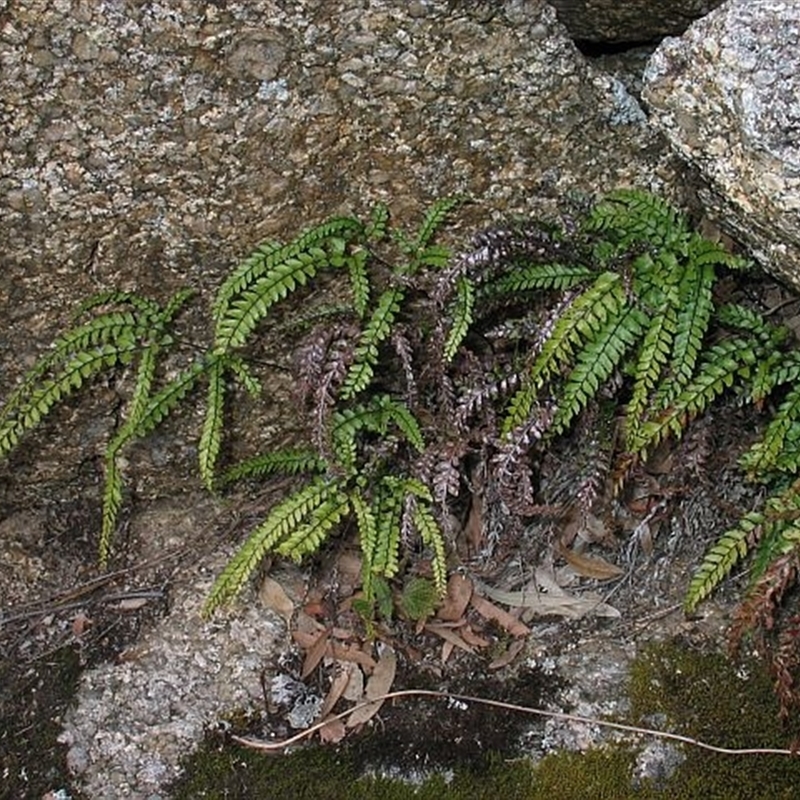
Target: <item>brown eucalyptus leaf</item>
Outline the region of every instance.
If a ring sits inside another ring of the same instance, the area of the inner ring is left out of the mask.
[[[353,702],[357,702],[361,700],[364,694],[364,672],[359,668],[357,664],[353,663],[354,669],[350,675],[348,683],[343,694],[344,699]]]
[[[321,743],[326,744],[334,744],[339,742],[346,736],[346,727],[343,719],[332,718],[325,722],[324,726],[319,729],[319,734]]]
[[[475,610],[485,618],[496,622],[500,625],[512,635],[516,637],[526,636],[530,633],[530,629],[518,619],[508,612],[485,598],[475,591],[471,599],[471,604]]]
[[[258,598],[265,607],[275,612],[285,620],[289,622],[294,614],[295,606],[293,602],[282,585],[277,580],[267,575],[263,580],[258,591]]]
[[[575,572],[582,576],[599,580],[609,580],[624,574],[624,570],[600,557],[588,556],[578,553],[559,544],[558,549],[559,554]]]
[[[436,634],[453,645],[469,653],[474,653],[474,648],[467,643],[464,639],[447,626],[432,623],[425,626],[427,630]]]
[[[359,665],[366,673],[371,674],[375,669],[377,665],[375,661],[371,656],[356,645],[350,645],[336,642],[332,642],[332,655],[338,660],[348,661]]]
[[[334,677],[331,683],[331,686],[326,696],[320,711],[320,717],[323,718],[330,713],[340,698],[345,694],[354,672],[361,672],[354,663],[337,661],[335,665]]]
[[[384,701],[374,699],[382,697],[390,691],[395,678],[397,666],[397,660],[393,649],[387,646],[383,651],[366,685],[364,699],[376,701],[356,709],[348,718],[346,727],[351,728],[364,724],[373,718],[379,711]]]
[[[454,573],[448,580],[446,594],[436,614],[437,618],[443,621],[454,621],[462,618],[471,598],[473,591],[472,581],[468,577]]]
[[[307,649],[301,673],[301,680],[303,680],[311,674],[319,664],[327,651],[330,644],[330,635],[328,630],[323,630],[312,644],[310,648]]]

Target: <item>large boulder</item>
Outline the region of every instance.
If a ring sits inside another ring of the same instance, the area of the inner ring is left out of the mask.
[[[396,221],[413,226],[432,197],[464,192],[480,202],[471,208],[474,224],[488,221],[489,208],[503,214],[539,212],[572,190],[598,192],[633,183],[661,191],[674,174],[664,165],[665,144],[645,126],[643,113],[618,82],[588,66],[569,39],[550,5],[535,0],[509,0],[488,17],[474,3],[329,0],[146,4],[18,0],[0,18],[0,101],[7,123],[0,133],[0,216],[3,236],[0,276],[0,398],[86,295],[120,285],[162,298],[187,283],[208,294],[226,271],[264,237],[284,237],[335,212],[363,213],[376,199],[389,202]],[[84,461],[76,446],[86,447],[65,419],[48,437],[58,443],[49,458],[37,450],[38,476],[54,476]],[[195,437],[163,444],[154,456],[166,468],[169,454],[185,453],[187,468],[153,470],[155,478],[188,473]],[[10,493],[37,482],[25,469],[30,458],[14,466]],[[104,442],[104,414],[93,412],[88,442]],[[0,464],[0,505],[4,487]]]
[[[557,9],[559,19],[566,27],[573,39],[591,43],[640,43],[654,41],[668,35],[681,35],[691,23],[720,4],[722,0],[629,0],[623,3],[618,0],[551,0],[551,4]]]
[[[643,96],[650,108],[652,123],[665,133],[675,150],[697,169],[704,182],[699,194],[702,205],[737,239],[747,244],[759,262],[769,271],[800,289],[800,5],[790,0],[732,0],[692,26],[681,39],[666,39],[653,55],[646,70]]]

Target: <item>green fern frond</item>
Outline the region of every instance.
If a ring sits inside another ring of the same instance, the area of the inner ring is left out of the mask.
[[[296,448],[277,451],[259,455],[243,461],[230,468],[221,476],[221,483],[228,484],[241,480],[252,478],[261,478],[273,475],[297,475],[302,473],[323,474],[327,469],[327,462],[317,454],[315,450],[308,448]]]
[[[561,368],[570,364],[576,347],[597,335],[609,319],[618,315],[625,302],[625,296],[620,275],[609,271],[600,274],[591,287],[577,297],[556,323],[550,336],[545,342],[522,386],[512,398],[502,428],[504,435],[524,424],[529,417],[538,392],[547,380]]]
[[[523,292],[542,290],[567,290],[585,282],[595,274],[590,268],[577,264],[559,264],[532,264],[514,268],[496,280],[486,285],[484,289],[484,294],[489,297],[500,296],[513,296]]]
[[[446,362],[452,361],[460,346],[466,336],[473,321],[473,313],[475,302],[475,287],[473,281],[465,276],[460,276],[456,282],[456,296],[450,307],[451,326],[444,347],[444,358]]]
[[[414,268],[418,269],[422,267],[426,267],[434,269],[442,269],[450,263],[452,256],[451,249],[443,245],[428,245],[415,256],[414,263]]]
[[[409,478],[405,482],[404,490],[415,497],[417,501],[413,513],[413,523],[424,545],[432,550],[433,556],[431,565],[435,587],[440,597],[445,594],[447,581],[447,568],[446,547],[444,534],[430,507],[433,501],[430,491],[426,485],[417,480]]]
[[[238,594],[260,562],[282,542],[307,521],[315,511],[340,495],[339,485],[320,478],[302,488],[272,509],[265,520],[253,531],[216,580],[204,606],[204,615],[208,616],[218,607],[230,600]]]
[[[260,395],[262,389],[261,384],[251,370],[248,364],[239,356],[234,354],[229,354],[225,360],[225,365],[244,388],[251,397],[256,397]]]
[[[379,345],[390,335],[395,317],[399,313],[404,294],[402,288],[396,287],[383,292],[369,321],[360,336],[355,349],[354,360],[343,383],[340,393],[341,398],[345,400],[350,399],[365,389],[372,379],[374,368],[379,356]]]
[[[741,465],[747,470],[751,478],[762,476],[777,468],[780,459],[786,449],[788,436],[800,420],[800,385],[796,385],[788,393],[773,416],[762,436],[740,460]],[[800,464],[795,464],[792,473],[800,469]]]
[[[783,491],[767,499],[761,512],[751,512],[745,515],[734,529],[727,531],[709,551],[692,579],[684,601],[685,609],[690,612],[724,580],[736,564],[755,549],[756,555],[752,578],[755,583],[774,560],[800,546],[800,488],[796,481]]]
[[[80,304],[75,314],[76,319],[91,311],[106,306],[128,306],[141,318],[156,318],[162,314],[162,309],[157,301],[134,292],[119,290],[110,290],[97,293],[88,298]]]
[[[385,432],[387,423],[385,411],[379,407],[377,399],[373,398],[372,402],[368,405],[357,405],[351,408],[343,408],[332,415],[330,430],[330,444],[336,461],[347,470],[354,470],[356,466],[357,447],[356,438],[361,431],[368,430],[378,433]]]
[[[715,399],[732,386],[737,378],[747,377],[758,357],[751,342],[737,337],[719,343],[707,349],[693,379],[672,402],[670,406],[654,419],[645,421],[637,431],[630,444],[631,452],[644,458],[647,451],[656,446],[670,434],[680,438],[689,420],[706,409]],[[660,404],[654,399],[653,407],[658,408]],[[665,392],[672,393],[668,384]]]
[[[370,503],[366,501],[360,489],[350,492],[350,504],[355,516],[358,530],[360,548],[362,552],[362,589],[365,596],[371,601],[374,595],[372,564],[377,547],[378,531],[376,518]]]
[[[425,214],[414,244],[413,254],[418,257],[428,246],[453,210],[464,204],[466,198],[458,196],[443,198],[435,202]]]
[[[269,270],[267,274],[258,279],[237,295],[225,306],[217,320],[215,336],[215,353],[224,354],[242,346],[260,321],[264,318],[271,307],[313,277],[319,269],[328,264],[328,253],[322,248],[317,247],[282,260]],[[275,253],[284,253],[282,249]]]
[[[425,442],[419,423],[405,403],[393,400],[388,394],[376,399],[375,406],[384,415],[381,421],[383,426],[380,432],[385,433],[389,422],[393,422],[404,436],[411,446],[420,453],[425,450]]]
[[[677,311],[676,327],[670,364],[671,372],[677,386],[683,386],[691,380],[709,326],[709,322],[714,309],[712,295],[712,290],[715,280],[714,264],[707,263],[699,265],[691,265],[685,269],[678,288],[679,296],[679,303]]]
[[[212,360],[206,371],[207,383],[207,390],[206,411],[198,447],[199,470],[201,479],[208,490],[213,491],[216,473],[216,465],[222,442],[223,416],[225,396],[225,358],[218,357]]]
[[[791,350],[785,353],[777,354],[777,362],[761,378],[760,393],[762,398],[771,393],[774,389],[784,385],[796,383],[800,378],[800,350]]]
[[[336,218],[322,223],[308,230],[289,244],[278,247],[269,246],[257,251],[223,283],[218,292],[213,307],[213,315],[216,323],[215,338],[215,352],[226,353],[242,345],[256,326],[272,306],[314,276],[320,268],[330,265],[337,266],[344,262],[344,252],[347,242],[358,240],[363,234],[363,225],[353,218]]]
[[[434,585],[440,597],[446,592],[447,584],[447,561],[444,535],[432,512],[426,505],[418,502],[413,515],[413,522],[425,546],[430,548],[433,554],[431,563]]]
[[[644,191],[632,189],[622,189],[611,193],[595,206],[588,216],[585,226],[588,231],[604,233],[609,241],[613,241],[617,246],[617,252],[628,250],[635,244],[643,243],[653,248],[685,251],[690,237],[685,217],[663,199]]]
[[[689,262],[697,266],[709,264],[715,266],[721,266],[734,270],[745,270],[751,267],[751,262],[747,259],[733,254],[724,249],[723,245],[697,233],[693,233],[688,241],[686,256]]]
[[[118,462],[119,453],[130,441],[143,437],[154,430],[178,405],[192,389],[206,368],[204,362],[198,362],[181,373],[156,394],[151,396],[148,401],[135,416],[129,415],[126,421],[108,444],[104,454],[105,476],[103,499],[102,526],[99,545],[101,564],[105,564],[109,553],[122,500],[122,477]]]
[[[339,525],[350,509],[350,503],[348,495],[341,491],[337,491],[329,496],[324,502],[312,510],[302,525],[298,525],[275,549],[278,554],[299,561],[306,555],[316,552],[332,529]]]
[[[598,390],[610,377],[628,351],[641,335],[647,321],[644,313],[634,307],[627,307],[620,315],[609,318],[603,327],[597,331],[591,340],[587,341],[577,356],[575,366],[566,379],[563,390],[560,395],[558,409],[552,423],[551,433],[555,435],[566,430],[573,419],[597,394]]]
[[[36,388],[27,387],[27,391],[15,393],[12,402],[6,404],[0,418],[0,457],[9,453],[18,443],[21,436],[38,425],[47,414],[60,402],[77,391],[89,380],[103,371],[132,361],[140,348],[137,342],[104,344],[77,353],[68,360],[54,378],[45,380]]]
[[[123,477],[117,461],[118,454],[117,449],[108,448],[104,458],[104,486],[102,502],[102,517],[101,530],[98,547],[98,557],[101,569],[107,565],[110,554],[112,543],[123,498]]]
[[[359,249],[347,258],[347,263],[353,300],[353,307],[358,317],[362,319],[368,309],[370,294],[370,283],[366,267],[368,255],[367,250]]]
[[[389,209],[384,203],[378,203],[373,208],[368,222],[364,231],[364,237],[367,242],[374,243],[381,241],[387,236],[389,219]]]
[[[658,383],[671,352],[676,328],[676,316],[674,299],[669,299],[653,313],[640,346],[633,371],[634,382],[631,391],[631,397],[625,409],[625,427],[626,449],[630,449],[632,441],[644,417],[654,389]]]
[[[390,578],[397,574],[399,567],[399,553],[401,537],[401,522],[403,503],[405,498],[404,481],[387,475],[380,482],[373,504],[373,513],[376,523],[376,539],[375,546],[371,554],[364,553],[365,559],[373,575]]]
[[[280,242],[269,240],[261,243],[227,276],[218,290],[212,308],[213,315],[216,320],[222,317],[231,299],[254,283],[256,279],[264,275],[275,261],[275,254],[285,248]]]
[[[711,594],[727,576],[736,564],[747,555],[751,547],[751,542],[760,537],[766,518],[764,514],[757,512],[750,512],[741,519],[737,527],[727,531],[710,549],[690,582],[684,602],[684,608],[689,613],[693,612],[699,603]]]
[[[156,325],[161,311],[157,304],[148,301],[145,314],[138,315],[130,311],[113,311],[105,313],[68,331],[56,339],[49,351],[40,357],[32,368],[24,375],[20,384],[7,398],[0,412],[0,431],[4,430],[12,418],[20,416],[21,409],[30,404],[34,393],[49,386],[62,393],[55,403],[78,388],[67,376],[80,364],[74,360],[84,361],[87,354],[94,353],[102,358],[116,348],[128,354],[120,357],[120,363],[129,363],[138,343],[148,338],[152,327]],[[66,379],[66,385],[59,388],[60,378],[51,376],[50,380],[45,379],[46,374],[55,372]],[[99,303],[119,293],[106,293],[91,299]],[[0,456],[6,451],[0,445]]]

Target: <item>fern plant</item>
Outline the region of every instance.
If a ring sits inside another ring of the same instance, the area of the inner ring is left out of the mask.
[[[367,391],[378,379],[391,387],[394,394],[410,396],[415,382],[411,346],[402,332],[408,316],[405,304],[418,289],[414,281],[423,270],[439,268],[447,262],[447,250],[432,244],[432,238],[451,210],[462,201],[454,198],[436,202],[425,216],[418,234],[413,239],[389,229],[387,209],[379,206],[362,230],[362,240],[352,253],[340,246],[336,254],[336,266],[346,266],[352,303],[349,322],[331,325],[330,319],[312,334],[312,341],[304,348],[301,383],[309,389],[310,407],[309,449],[263,454],[228,471],[228,479],[279,472],[307,472],[310,481],[276,506],[251,534],[217,580],[206,603],[206,614],[238,593],[260,562],[271,552],[296,559],[313,552],[349,518],[356,523],[362,555],[362,611],[371,615],[376,600],[388,595],[388,581],[398,574],[403,543],[410,543],[415,534],[431,554],[432,584],[437,594],[444,593],[447,569],[444,534],[433,508],[433,496],[426,484],[413,475],[411,453],[422,454],[426,447],[422,428],[409,405],[394,395]],[[392,237],[402,256],[395,262],[375,258],[369,249]],[[400,388],[384,348],[391,343],[403,365],[406,385]]]
[[[505,502],[522,509],[537,505],[527,475],[531,452],[581,424],[581,418],[598,414],[598,404],[612,398],[621,408],[622,427],[615,454],[617,489],[627,473],[667,436],[680,437],[691,419],[701,413],[733,383],[744,381],[760,360],[767,357],[775,343],[746,328],[741,335],[711,342],[710,333],[735,324],[736,310],[715,307],[712,292],[719,270],[740,270],[746,262],[692,231],[686,219],[663,200],[643,192],[626,190],[608,195],[568,237],[558,226],[528,225],[490,230],[474,238],[472,250],[458,258],[449,271],[449,329],[445,354],[450,360],[469,351],[463,344],[472,329],[500,344],[510,356],[498,358],[495,346],[492,364],[479,367],[498,377],[481,387],[468,387],[459,405],[465,421],[489,401],[498,407],[499,425],[494,441],[499,487],[506,486]],[[588,505],[594,497],[587,494],[582,500]]]
[[[101,562],[107,561],[124,494],[122,453],[205,387],[204,421],[198,436],[198,474],[205,487],[218,492],[238,481],[281,474],[304,480],[256,526],[216,582],[206,604],[207,614],[236,594],[269,553],[297,560],[317,551],[330,537],[352,528],[358,533],[362,556],[362,611],[388,613],[397,579],[405,573],[406,557],[422,549],[428,554],[430,578],[413,577],[398,601],[417,616],[445,589],[448,535],[453,510],[464,510],[463,490],[483,491],[487,522],[498,508],[504,530],[513,531],[540,508],[530,465],[558,438],[580,430],[587,462],[573,500],[584,510],[612,491],[668,437],[676,439],[726,391],[762,407],[776,397],[777,407],[761,438],[741,460],[748,476],[767,485],[768,500],[715,542],[691,583],[685,606],[692,611],[747,555],[754,554],[754,588],[742,611],[742,625],[764,625],[797,578],[799,568],[800,358],[783,327],[770,324],[752,309],[718,302],[715,287],[720,276],[747,264],[692,230],[685,217],[664,201],[640,191],[618,191],[602,200],[580,221],[518,223],[477,233],[466,250],[455,257],[433,237],[462,200],[450,197],[433,204],[414,235],[392,228],[385,206],[376,207],[367,221],[340,216],[310,228],[289,242],[264,242],[225,277],[211,304],[212,343],[199,357],[165,378],[164,358],[178,359],[173,322],[191,293],[182,291],[164,305],[132,293],[110,292],[90,299],[80,311],[82,320],[56,341],[0,408],[0,458],[6,455],[59,404],[105,371],[123,371],[131,381],[123,416],[105,447]],[[262,390],[251,357],[263,321],[290,300],[288,335],[305,337],[297,351],[298,408],[306,419],[305,440],[222,469],[221,462],[231,388],[236,384],[255,396]],[[303,307],[300,293],[325,272],[336,287],[339,305]],[[783,664],[790,663],[788,638],[782,641]]]
[[[120,426],[107,445],[104,454],[105,478],[99,551],[101,565],[106,563],[122,500],[122,476],[119,460],[123,448],[134,439],[145,435],[156,427],[185,395],[202,366],[194,365],[164,390],[154,393],[154,383],[161,353],[173,344],[171,326],[175,316],[191,295],[190,291],[180,291],[163,307],[154,301],[129,292],[112,292],[99,294],[83,304],[77,315],[78,319],[94,311],[92,319],[76,325],[55,341],[49,352],[38,360],[0,410],[0,457],[5,456],[17,446],[22,436],[35,427],[59,404],[102,374],[123,368],[135,369],[134,383]]]

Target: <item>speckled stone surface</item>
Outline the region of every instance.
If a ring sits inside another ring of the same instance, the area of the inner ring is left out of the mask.
[[[674,182],[675,169],[662,138],[647,127],[643,114],[621,81],[591,67],[570,42],[551,7],[536,0],[509,0],[486,14],[482,4],[422,0],[406,3],[347,0],[134,3],[75,0],[13,0],[0,17],[0,214],[3,236],[0,269],[0,372],[16,379],[67,322],[70,314],[87,295],[110,288],[134,289],[162,300],[187,283],[208,300],[224,272],[267,236],[289,236],[335,212],[364,213],[376,199],[389,202],[396,223],[412,227],[433,197],[464,192],[478,201],[468,212],[477,227],[494,215],[531,214],[551,209],[571,191],[598,192],[633,184],[664,191]],[[56,454],[39,456],[40,474],[66,481],[65,469],[81,460],[87,442],[65,437]],[[186,457],[185,474],[190,474],[192,443],[172,446]],[[103,418],[92,412],[92,426],[102,428]],[[203,330],[185,332],[202,342]]]
[[[735,237],[752,248],[753,254],[767,270],[800,288],[800,4],[786,0],[733,0],[694,25],[681,39],[666,39],[652,56],[645,74],[644,97],[652,112],[651,121],[664,132],[677,152],[697,168],[708,184],[702,196],[703,205],[718,217]]]
[[[121,0],[10,0],[0,12],[0,221],[0,374],[18,376],[90,292],[120,286],[164,299],[179,286],[192,285],[205,300],[233,263],[266,236],[288,236],[334,212],[364,212],[376,199],[388,201],[398,224],[413,226],[431,199],[456,191],[475,197],[470,224],[487,224],[493,216],[548,212],[571,191],[595,193],[630,184],[668,192],[676,186],[676,162],[620,81],[592,68],[571,43],[551,7],[535,0],[509,0],[486,16],[479,4],[413,0],[407,3],[353,0],[140,3]],[[207,722],[254,696],[258,666],[284,646],[259,609],[244,602],[219,624],[204,623],[196,613],[207,586],[226,558],[224,551],[206,559],[177,591],[170,616],[150,633],[138,658],[87,672],[65,731],[72,765],[89,797],[155,798]],[[0,475],[0,502],[19,502],[24,486],[51,494],[97,489],[98,471],[92,457],[113,423],[106,408],[114,387],[97,386],[87,407],[65,412],[58,429],[77,433],[31,439],[37,454]],[[136,481],[170,496],[193,484],[197,419],[187,414],[166,432],[147,440]],[[241,422],[266,430],[263,416],[253,413]],[[183,335],[203,340],[189,319]],[[83,465],[75,485],[64,482]]]

